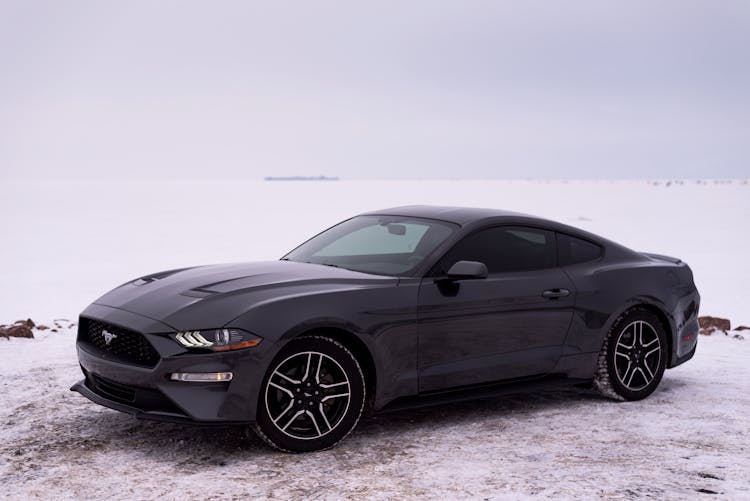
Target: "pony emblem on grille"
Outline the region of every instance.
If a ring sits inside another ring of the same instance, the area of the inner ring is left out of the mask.
[[[106,345],[109,346],[111,343],[113,339],[117,338],[117,335],[106,330],[106,329],[101,331]]]

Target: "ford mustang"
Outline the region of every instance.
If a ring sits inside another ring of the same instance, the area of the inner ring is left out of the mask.
[[[265,442],[284,451],[303,452],[333,447],[353,430],[362,414],[469,398],[480,398],[552,384],[591,385],[609,399],[634,401],[645,398],[658,387],[665,370],[691,359],[697,347],[699,297],[689,266],[677,258],[635,251],[587,232],[566,225],[518,213],[488,209],[412,206],[370,212],[351,218],[320,233],[276,261],[191,267],[151,274],[121,285],[88,306],[80,316],[77,351],[84,378],[71,388],[96,403],[146,419],[207,424],[251,425]]]

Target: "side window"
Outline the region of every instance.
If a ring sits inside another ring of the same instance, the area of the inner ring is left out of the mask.
[[[564,266],[592,261],[598,259],[602,254],[602,248],[598,245],[585,240],[570,236],[565,234],[557,233],[558,253],[559,266]]]
[[[440,262],[438,273],[445,273],[455,262],[463,260],[484,262],[487,266],[490,273],[525,271],[554,267],[556,263],[555,236],[553,232],[539,229],[514,226],[502,226],[483,230],[468,236],[453,247]]]

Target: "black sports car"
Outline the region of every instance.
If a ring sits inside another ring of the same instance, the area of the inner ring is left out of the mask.
[[[127,283],[101,297],[81,314],[77,345],[84,379],[71,388],[97,403],[147,419],[213,424],[251,424],[268,444],[286,451],[309,451],[332,447],[352,431],[362,413],[490,395],[554,382],[593,384],[603,395],[622,400],[641,400],[654,391],[666,370],[692,358],[697,344],[699,298],[690,268],[679,259],[634,251],[573,227],[517,213],[485,209],[414,206],[383,210],[353,217],[308,240],[278,261],[205,266],[155,273]]]

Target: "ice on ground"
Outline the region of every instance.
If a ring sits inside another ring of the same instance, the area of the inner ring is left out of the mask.
[[[40,334],[39,339],[0,340],[0,438],[0,498],[110,499],[307,498],[364,498],[377,499],[430,498],[517,499],[521,498],[698,499],[699,493],[717,493],[728,499],[750,499],[750,342],[722,336],[701,337],[695,359],[667,372],[659,389],[645,401],[625,403],[612,402],[584,389],[551,390],[363,418],[354,434],[333,450],[302,455],[276,453],[239,428],[207,429],[141,421],[94,404],[66,389],[81,376],[73,349],[74,331]]]

